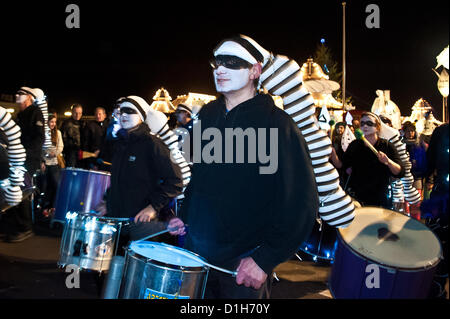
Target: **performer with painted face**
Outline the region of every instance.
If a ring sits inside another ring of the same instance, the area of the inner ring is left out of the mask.
[[[193,169],[192,178],[185,192],[185,198],[179,215],[189,226],[185,248],[199,254],[211,263],[230,270],[237,270],[237,278],[211,269],[206,288],[205,298],[259,298],[268,297],[269,283],[273,269],[293,255],[304,240],[308,238],[318,210],[318,193],[305,141],[291,117],[276,106],[270,95],[257,93],[257,85],[262,69],[263,57],[248,40],[240,36],[221,42],[216,48],[211,62],[216,89],[221,96],[201,109],[193,130]],[[270,154],[270,161],[252,157],[252,152]],[[239,143],[239,131],[248,133]],[[196,134],[196,129],[201,132],[201,141]],[[237,137],[229,136],[230,132],[236,133]],[[219,146],[211,148],[213,142]]]
[[[157,137],[150,134],[150,130],[145,121],[147,112],[151,109],[146,101],[137,96],[129,96],[120,100],[120,129],[113,134],[117,136],[114,145],[111,174],[111,185],[106,194],[106,207],[98,207],[97,209],[111,217],[126,218],[132,218],[134,222],[122,228],[121,235],[123,245],[129,240],[137,240],[167,227],[167,220],[163,219],[162,213],[171,200],[180,194],[183,186],[181,174],[179,167],[171,161],[168,147]],[[180,226],[178,230],[171,233],[171,235],[184,234],[184,226],[180,219],[169,216],[169,227]],[[118,248],[122,248],[120,243]]]
[[[385,139],[379,137],[381,125],[380,119],[373,113],[368,112],[361,115],[360,126],[365,139],[355,139],[348,147],[343,157],[343,168],[350,172],[349,184],[349,192],[353,192],[355,198],[364,206],[370,205],[390,208],[388,196],[388,188],[391,177],[400,178],[404,175],[405,169],[395,146]]]
[[[44,131],[44,117],[37,103],[38,97],[36,89],[25,87],[21,87],[16,94],[16,101],[19,105],[20,110],[17,116],[16,123],[20,127],[21,133],[20,140],[26,152],[26,160],[24,165],[30,176],[33,176],[40,167],[43,158],[43,154],[42,150],[45,138]],[[6,237],[6,241],[12,243],[21,242],[33,236],[32,203],[30,196],[23,199],[20,204],[9,209],[3,220],[7,225],[8,233]]]

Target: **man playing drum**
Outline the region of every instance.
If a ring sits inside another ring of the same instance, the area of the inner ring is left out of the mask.
[[[149,127],[145,124],[146,114],[151,108],[141,97],[130,96],[121,100],[120,107],[120,122],[121,128],[113,134],[117,136],[114,146],[111,175],[111,185],[106,194],[106,202],[96,208],[103,214],[107,213],[107,217],[128,218],[134,220],[131,224],[122,228],[119,249],[129,240],[137,240],[157,232],[166,227],[166,220],[170,219],[168,228],[178,228],[169,234],[176,235],[184,235],[184,224],[180,219],[173,216],[163,216],[170,201],[182,192],[182,179],[179,167],[171,161],[169,149],[160,139],[150,133]]]
[[[223,94],[217,100],[203,106],[193,130],[194,159],[193,174],[185,193],[186,197],[181,208],[180,217],[189,225],[185,248],[198,254],[211,263],[230,270],[237,270],[237,277],[210,269],[204,298],[268,298],[268,287],[273,269],[293,255],[311,232],[318,209],[318,194],[306,143],[291,117],[281,109],[277,108],[269,95],[258,93],[256,88],[262,71],[263,55],[243,36],[223,41],[214,51],[214,59],[211,63],[217,92]],[[196,141],[196,131],[200,126],[203,138],[210,131],[221,137],[219,142],[225,142],[218,159],[211,162],[205,158],[207,140]],[[262,173],[261,169],[268,165],[260,159],[252,161],[250,152],[259,148],[275,153],[276,170]],[[245,144],[233,143],[233,136],[227,141],[227,132],[231,130],[237,131],[254,132],[259,145],[251,145],[250,137]],[[234,157],[238,157],[240,148],[245,161],[234,160],[230,162],[225,153],[228,142],[232,143]],[[200,143],[203,150],[201,160],[196,160],[200,154],[196,152],[196,143]],[[269,148],[269,135],[273,142]]]

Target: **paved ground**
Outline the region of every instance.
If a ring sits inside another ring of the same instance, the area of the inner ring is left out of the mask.
[[[56,222],[52,230],[46,225],[35,226],[35,236],[23,242],[13,244],[0,242],[0,299],[96,299],[101,297],[101,293],[98,289],[98,275],[90,273],[82,273],[80,280],[80,288],[68,289],[65,284],[68,273],[57,267],[62,227]],[[295,258],[277,266],[276,273],[280,281],[274,281],[272,292],[272,298],[279,299],[296,299],[300,298],[315,299],[331,298],[326,286],[326,282],[330,268],[329,266],[322,266],[310,261],[301,261]]]
[[[101,297],[101,291],[97,288],[103,286],[99,283],[100,277],[94,273],[82,273],[80,280],[80,288],[68,289],[65,284],[68,274],[56,266],[59,258],[59,249],[62,227],[56,223],[52,230],[46,225],[35,226],[35,236],[21,243],[12,244],[0,242],[0,299],[97,299]],[[330,299],[331,295],[327,287],[327,281],[330,271],[330,266],[326,264],[321,264],[310,261],[301,261],[296,257],[276,267],[276,274],[279,280],[274,280],[271,298],[276,299]]]

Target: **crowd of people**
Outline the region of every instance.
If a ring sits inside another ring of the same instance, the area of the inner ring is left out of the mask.
[[[95,159],[103,148],[109,119],[107,118],[105,109],[101,107],[95,109],[95,120],[82,120],[83,108],[81,104],[75,104],[71,107],[72,113],[70,118],[58,121],[58,113],[50,113],[46,122],[41,110],[37,107],[34,89],[23,87],[16,92],[16,102],[21,106],[15,119],[21,130],[21,142],[26,151],[26,158],[25,167],[31,184],[26,186],[35,188],[33,202],[30,195],[24,198],[21,204],[7,210],[0,223],[0,233],[7,243],[16,243],[25,240],[33,235],[32,227],[33,219],[36,215],[51,218],[55,210],[54,206],[61,170],[66,167],[74,167],[88,169],[98,169],[98,165]],[[2,130],[0,130],[2,148],[3,168],[8,167],[8,158],[7,153],[8,141]],[[50,147],[43,148],[45,137],[44,125],[48,125],[50,133]],[[0,179],[7,179],[9,171],[5,169]],[[83,152],[87,152],[91,157],[83,158]]]
[[[22,106],[16,120],[22,131],[21,140],[27,154],[26,168],[29,174],[37,176],[36,183],[40,189],[43,214],[51,217],[61,169],[65,167],[111,171],[111,185],[105,195],[104,200],[96,209],[100,215],[119,218],[131,218],[135,222],[122,230],[120,241],[121,248],[129,241],[168,227],[171,235],[185,235],[184,248],[225,269],[236,269],[236,279],[211,268],[205,294],[205,298],[269,298],[272,273],[275,267],[293,255],[310,234],[317,216],[319,202],[317,187],[312,164],[305,140],[292,118],[276,106],[272,98],[257,89],[264,58],[252,41],[240,37],[223,40],[215,49],[212,65],[215,85],[220,97],[202,108],[196,116],[201,123],[201,135],[212,128],[218,129],[225,137],[227,128],[277,129],[278,146],[277,171],[272,174],[260,174],[260,163],[247,162],[227,164],[223,153],[220,163],[194,162],[192,169],[192,177],[184,193],[185,198],[177,217],[170,212],[171,201],[183,192],[183,181],[180,167],[173,162],[168,146],[148,126],[149,104],[139,96],[119,97],[110,118],[103,107],[95,108],[95,120],[83,121],[83,105],[73,104],[71,118],[62,121],[54,114],[49,115],[47,122],[33,101],[33,92],[23,88],[16,94],[16,101]],[[331,136],[333,146],[330,161],[339,170],[342,188],[362,205],[393,208],[387,192],[393,180],[403,177],[406,168],[392,142],[379,137],[382,117],[367,111],[349,127],[355,132],[361,129],[364,139],[357,139],[343,148],[342,140],[347,123],[336,123]],[[429,137],[417,137],[413,123],[405,123],[401,133],[407,146],[417,189],[431,189],[431,179],[422,184],[424,178],[435,176],[432,194],[444,204],[448,203],[448,124],[436,130],[441,135]],[[10,208],[1,219],[2,232],[8,242],[20,242],[32,236],[31,199],[26,197],[20,205]],[[193,130],[192,109],[181,103],[175,113],[178,127]],[[44,125],[48,125],[51,133],[51,146],[42,153],[44,138]],[[2,164],[2,172],[7,173],[5,160]],[[201,150],[209,141],[201,140]],[[448,206],[437,210],[446,212],[448,217]],[[442,228],[449,224],[441,218]],[[442,149],[447,150],[446,156],[441,156]]]
[[[341,186],[362,205],[371,205],[413,213],[415,218],[420,219],[419,203],[411,207],[407,201],[401,200],[402,206],[394,206],[392,192],[393,182],[404,176],[405,170],[405,164],[400,158],[397,150],[393,144],[379,136],[381,128],[381,122],[392,128],[392,124],[389,118],[369,112],[365,112],[358,118],[352,119],[352,123],[338,122],[328,133],[332,140],[333,149],[330,160],[339,172]],[[417,133],[415,124],[407,120],[398,131],[402,141],[406,146],[406,150],[411,167],[410,171],[414,179],[413,187],[420,193],[421,200],[428,199],[433,186],[433,173],[427,171],[427,151],[432,135]],[[346,146],[343,140],[345,139],[344,133],[347,127],[352,132],[354,141]],[[374,153],[361,138],[355,138],[359,131],[364,137],[377,150],[378,154]]]

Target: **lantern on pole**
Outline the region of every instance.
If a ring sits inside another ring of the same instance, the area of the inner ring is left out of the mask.
[[[442,121],[443,122],[445,123],[449,121],[448,117],[447,98],[449,94],[449,75],[445,68],[443,68],[440,74],[435,70],[433,68],[433,71],[437,74],[438,78],[437,85],[439,91],[443,97]]]
[[[437,62],[437,66],[433,71],[437,74],[438,78],[437,86],[439,91],[443,97],[442,122],[448,122],[449,120],[448,115],[447,98],[449,94],[449,76],[447,70],[449,67],[449,45],[436,57]],[[444,66],[440,74],[435,70],[441,66]]]

